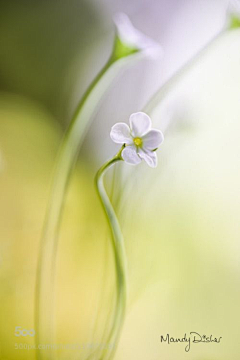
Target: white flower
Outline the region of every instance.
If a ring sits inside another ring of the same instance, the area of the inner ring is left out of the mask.
[[[117,31],[118,36],[121,42],[126,46],[134,50],[136,50],[147,56],[154,58],[158,58],[162,53],[162,49],[159,44],[142,33],[135,28],[134,27],[131,22],[127,15],[123,13],[119,13],[115,15],[114,19]]]
[[[110,133],[110,136],[113,141],[118,144],[126,145],[121,154],[122,157],[125,162],[135,165],[140,163],[143,158],[150,167],[157,167],[157,159],[156,150],[163,141],[164,137],[161,131],[155,129],[151,129],[152,123],[150,117],[146,114],[142,112],[138,112],[131,115],[129,120],[130,124],[130,128],[126,123],[118,123],[113,126]]]
[[[230,0],[229,2],[228,9],[228,13],[232,15],[240,15],[240,0]]]

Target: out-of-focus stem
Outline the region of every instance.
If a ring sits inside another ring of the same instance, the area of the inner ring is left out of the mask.
[[[184,75],[192,69],[198,61],[200,61],[207,51],[216,44],[219,39],[226,33],[226,28],[220,32],[212,39],[208,43],[182,67],[175,73],[174,73],[170,79],[165,82],[161,87],[151,98],[146,105],[143,110],[145,112],[150,116],[153,116],[154,111],[158,106],[167,96],[171,91],[180,81],[184,76]]]
[[[117,299],[115,309],[113,325],[106,343],[112,349],[104,350],[99,360],[107,359],[109,360],[113,358],[118,342],[124,319],[127,297],[127,262],[124,243],[124,239],[121,230],[117,217],[104,187],[104,174],[111,166],[117,162],[122,160],[121,156],[122,148],[116,156],[101,167],[97,173],[95,179],[95,183],[97,191],[111,231],[112,245],[114,253],[117,279]]]
[[[107,63],[91,84],[79,104],[68,129],[64,137],[60,150],[55,171],[51,195],[45,219],[43,234],[40,245],[36,280],[35,303],[35,317],[36,345],[43,343],[53,343],[54,337],[54,296],[55,274],[56,256],[58,244],[58,235],[64,201],[69,179],[77,158],[83,139],[90,124],[90,120],[93,116],[101,99],[111,83],[123,66],[125,59],[118,61],[112,57]],[[37,356],[38,360],[54,360],[54,354],[53,349],[41,351],[37,350]]]

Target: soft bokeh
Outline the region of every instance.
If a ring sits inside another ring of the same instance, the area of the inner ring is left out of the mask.
[[[77,102],[110,53],[113,39],[112,15],[117,11],[125,11],[137,27],[160,43],[164,47],[165,57],[160,61],[144,60],[126,70],[114,83],[106,96],[85,140],[68,190],[60,233],[60,242],[57,257],[57,285],[55,301],[56,344],[80,344],[78,349],[60,349],[56,351],[58,359],[86,359],[99,346],[104,346],[103,339],[111,323],[111,313],[114,296],[114,266],[107,225],[93,187],[93,178],[98,167],[119,149],[109,138],[110,126],[119,121],[127,122],[130,114],[142,109],[151,95],[176,70],[212,38],[224,26],[226,0],[196,1],[187,0],[115,1],[16,1],[6,2],[2,0],[0,4],[0,177],[0,360],[32,360],[36,358],[35,350],[17,350],[15,344],[34,344],[34,337],[15,337],[15,327],[34,329],[34,297],[37,261],[42,230],[57,153],[63,136]],[[240,30],[235,30],[221,37],[182,78],[160,105],[151,110],[154,126],[164,131],[165,141],[158,152],[159,164],[158,169],[150,169],[143,163],[137,168],[121,163],[116,168],[114,188],[111,171],[107,180],[108,188],[116,208],[126,241],[129,271],[130,293],[126,319],[115,360],[145,359],[184,360],[190,357],[194,360],[239,360],[239,315],[240,286],[239,269],[240,201],[239,197],[240,163],[239,127],[240,113],[239,91],[240,77]],[[193,344],[189,353],[185,353],[183,344],[161,344],[160,336],[169,333],[173,336],[182,337],[191,331],[223,338],[221,344]],[[43,358],[49,359],[47,349]]]

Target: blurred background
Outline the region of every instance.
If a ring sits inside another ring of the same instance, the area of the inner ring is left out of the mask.
[[[114,267],[107,226],[93,186],[93,177],[99,166],[119,149],[109,138],[110,127],[118,121],[127,122],[131,113],[143,109],[151,95],[178,69],[222,30],[226,21],[227,0],[88,0],[8,1],[0,0],[0,263],[0,360],[36,359],[36,351],[18,348],[20,344],[34,345],[34,337],[15,337],[15,328],[34,329],[34,291],[38,251],[57,153],[77,103],[91,81],[106,62],[110,54],[114,37],[113,15],[117,12],[126,12],[137,28],[161,44],[165,54],[161,60],[143,60],[126,69],[114,82],[106,95],[86,137],[68,191],[60,233],[60,244],[57,260],[56,325],[56,344],[80,344],[81,349],[59,349],[56,354],[58,359],[87,359],[102,342],[104,332],[109,326],[109,312],[114,294]],[[125,236],[129,266],[130,294],[126,320],[116,356],[117,360],[139,359],[166,360],[184,359],[208,360],[239,359],[239,320],[240,281],[239,277],[240,199],[239,187],[240,173],[240,147],[239,143],[240,117],[239,85],[240,81],[240,34],[238,29],[222,36],[182,78],[163,101],[151,110],[154,126],[164,131],[166,141],[159,151],[159,167],[155,170],[149,169],[143,164],[136,169],[121,163],[118,167],[119,180],[113,190],[109,176],[109,186]],[[191,331],[223,338],[221,344],[195,344],[187,354],[182,344],[167,345],[160,342],[160,336],[169,333],[173,336],[182,337]]]

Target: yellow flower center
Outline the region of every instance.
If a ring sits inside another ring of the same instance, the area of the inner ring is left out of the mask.
[[[143,141],[142,140],[141,138],[137,137],[133,139],[135,145],[138,147],[142,146]]]

